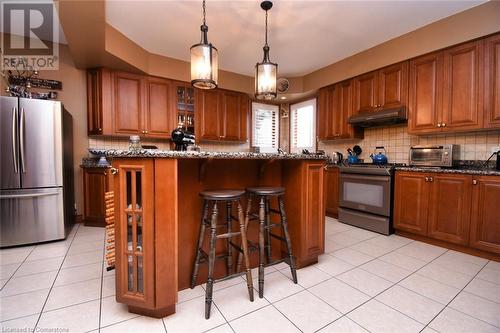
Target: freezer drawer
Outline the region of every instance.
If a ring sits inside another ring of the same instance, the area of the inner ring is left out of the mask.
[[[0,191],[0,224],[1,230],[0,243],[0,247],[4,247],[25,244],[61,239],[65,239],[65,232],[63,202],[63,190],[61,186],[57,188],[53,188],[26,190],[14,190]]]

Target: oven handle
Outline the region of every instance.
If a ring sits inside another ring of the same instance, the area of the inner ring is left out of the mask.
[[[391,177],[386,176],[373,176],[349,174],[350,175],[345,174],[341,174],[340,178],[343,180],[347,179],[362,180],[377,181],[390,182]]]

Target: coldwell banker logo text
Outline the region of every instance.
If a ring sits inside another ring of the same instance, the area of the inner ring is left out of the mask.
[[[1,47],[1,69],[4,70],[30,68],[40,70],[57,70],[59,66],[58,60],[59,58],[59,27],[55,15],[54,3],[50,1],[1,1],[2,36]]]

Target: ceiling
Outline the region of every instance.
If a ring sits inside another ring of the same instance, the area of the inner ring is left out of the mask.
[[[301,76],[423,26],[485,2],[484,0],[468,1],[445,0],[439,1],[422,0],[418,1],[398,0],[388,1],[326,1],[282,0],[274,1],[274,5],[269,14],[270,27],[269,40],[271,60],[278,63],[280,76],[294,77]],[[201,1],[145,1],[106,0],[106,18],[107,22],[149,52],[174,58],[189,61],[189,47],[200,40],[199,27],[202,21]],[[251,0],[229,1],[207,0],[207,24],[209,28],[209,40],[219,49],[219,68],[242,74],[253,75],[255,62],[262,60],[262,48],[264,41],[264,11],[259,8],[260,1]]]

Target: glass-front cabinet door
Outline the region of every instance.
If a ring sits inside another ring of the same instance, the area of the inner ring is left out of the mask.
[[[113,164],[115,175],[115,192],[119,193],[115,202],[115,214],[116,222],[115,238],[117,251],[116,256],[122,260],[117,260],[116,270],[117,300],[133,306],[154,306],[154,244],[153,179],[153,160],[134,160],[118,159]]]

